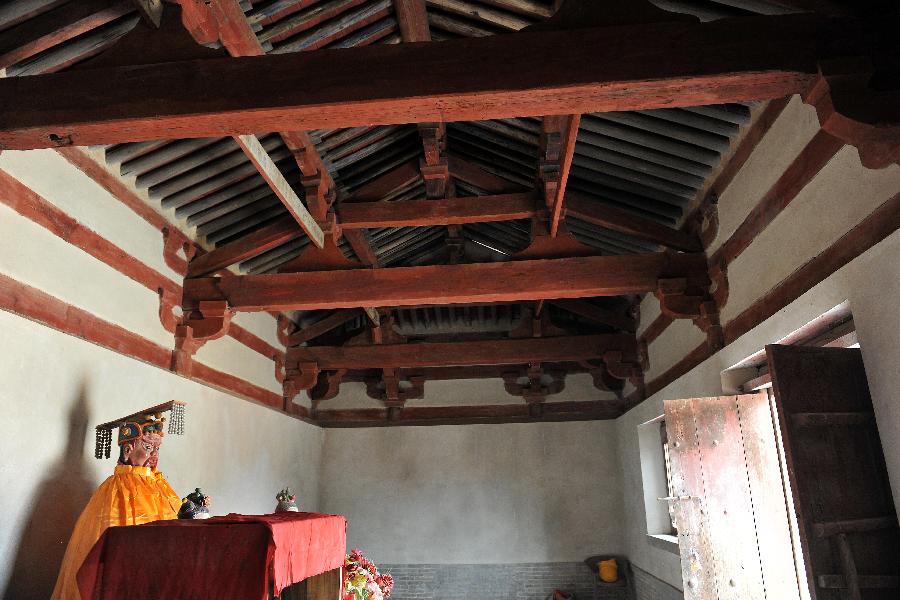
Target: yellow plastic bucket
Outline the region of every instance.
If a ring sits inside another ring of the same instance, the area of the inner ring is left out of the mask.
[[[616,559],[609,559],[607,560],[602,560],[598,562],[599,576],[601,580],[608,583],[612,583],[618,581],[618,567]]]

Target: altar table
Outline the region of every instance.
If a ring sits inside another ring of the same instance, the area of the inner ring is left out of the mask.
[[[161,600],[264,600],[271,585],[276,596],[287,586],[343,566],[346,552],[346,519],[340,516],[311,513],[286,512],[266,515],[252,516],[234,514],[203,520],[165,520],[134,526],[112,527],[103,534],[85,560],[77,575],[78,586],[83,600]]]

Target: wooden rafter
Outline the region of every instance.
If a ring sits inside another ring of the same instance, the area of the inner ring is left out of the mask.
[[[590,360],[601,360],[608,352],[621,352],[624,357],[637,361],[637,344],[633,335],[623,334],[601,334],[595,335],[454,342],[433,342],[402,344],[377,344],[366,346],[321,346],[288,348],[287,363],[314,363],[321,369],[423,368],[428,367],[490,365],[516,365],[534,362],[560,362]]]
[[[576,192],[569,192],[566,197],[565,214],[595,225],[626,234],[635,238],[652,242],[670,248],[687,252],[701,251],[702,246],[698,236],[675,229],[653,221],[590,199]]]
[[[289,335],[288,342],[288,346],[297,346],[322,335],[358,317],[362,314],[358,309],[343,309],[337,311],[315,323],[301,330]]]
[[[512,301],[603,296],[656,292],[660,279],[681,280],[681,285],[705,290],[708,285],[705,256],[701,254],[680,254],[650,253],[625,256],[602,256],[451,265],[439,265],[369,270],[326,271],[189,279],[185,281],[184,294],[186,310],[202,300],[226,300],[231,308],[238,311],[335,309],[371,306],[397,306]]]
[[[313,216],[294,191],[263,146],[255,135],[239,135],[234,138],[247,156],[297,223],[307,234],[314,245],[320,248],[324,247],[325,239],[324,233]]]
[[[768,99],[807,91],[817,79],[819,59],[863,52],[855,23],[806,14],[726,20],[700,24],[673,23],[540,31],[432,44],[381,45],[291,54],[181,61],[126,67],[111,67],[0,80],[0,146],[17,149],[240,134],[257,131],[275,131],[289,121],[307,129],[399,123],[500,118],[543,114],[549,105],[565,114],[684,106]],[[104,91],[104,103],[85,104],[82,98]]]
[[[296,238],[301,235],[295,220],[291,217],[285,217],[261,228],[235,241],[198,256],[189,263],[187,277],[200,277],[211,274],[283,244]]]
[[[563,213],[563,206],[568,177],[573,157],[581,114],[547,116],[543,117],[540,141],[540,156],[538,172],[538,183],[545,198],[545,202],[550,213],[549,224],[549,233],[552,238],[556,236]]]
[[[425,0],[393,0],[394,7],[397,20],[401,32],[401,36],[404,42],[422,42],[431,41],[431,36],[426,9]]]
[[[322,248],[324,244],[324,234],[318,223],[324,222],[328,206],[326,196],[334,185],[310,137],[305,132],[289,131],[280,134],[293,154],[304,177],[305,199],[307,204],[303,204],[257,139],[255,135],[237,135],[233,137],[296,221],[307,234],[315,246]],[[262,56],[266,53],[247,21],[237,0],[212,0],[205,3],[206,19],[214,22],[219,39],[232,57]],[[203,15],[204,7],[198,7],[190,0],[184,0],[185,10]]]
[[[636,331],[636,324],[635,319],[622,313],[601,307],[582,299],[559,299],[550,301],[551,303],[572,313],[592,321],[627,331],[632,332]]]

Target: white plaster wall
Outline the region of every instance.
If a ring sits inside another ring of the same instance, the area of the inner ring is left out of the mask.
[[[94,425],[168,399],[187,401],[185,436],[167,436],[159,464],[178,493],[184,495],[198,485],[213,496],[213,514],[235,513],[258,514],[273,510],[275,492],[289,484],[297,493],[301,506],[309,511],[318,509],[318,486],[323,430],[250,403],[5,312],[0,312],[0,325],[5,351],[0,362],[0,401],[6,426],[0,441],[0,478],[5,493],[0,494],[0,513],[4,514],[0,535],[0,590],[6,589],[4,598],[48,598],[72,524],[95,487],[114,470],[115,459],[93,459]]]
[[[321,506],[324,511],[343,514],[348,517],[348,545],[361,547],[377,563],[501,563],[579,561],[593,554],[618,552],[621,548],[621,495],[616,453],[615,424],[611,421],[349,429],[328,429],[326,436],[321,484]]]
[[[678,557],[647,542],[636,425],[662,414],[663,400],[721,394],[721,371],[782,338],[844,301],[849,299],[862,349],[896,503],[900,507],[900,413],[896,397],[900,376],[896,364],[900,347],[900,316],[895,306],[900,287],[900,233],[895,233],[764,322],[616,421],[623,492],[625,498],[626,552],[636,565],[671,584],[682,587]],[[721,318],[725,324],[797,269],[832,244],[900,189],[900,166],[875,171],[862,168],[854,148],[843,148],[729,268],[730,294]],[[712,251],[732,233],[815,132],[814,112],[794,98],[719,201],[720,232]],[[702,339],[688,322],[676,322],[649,347],[651,380],[695,348]],[[648,295],[642,306],[643,314],[654,314],[656,299]]]
[[[173,347],[173,335],[164,329],[158,318],[159,300],[156,292],[127,277],[0,203],[0,272],[166,347]],[[51,149],[28,151],[7,151],[0,154],[0,167],[46,200],[123,250],[179,285],[183,278],[166,265],[163,256],[163,238],[160,232]],[[237,376],[276,393],[281,393],[281,385],[275,380],[274,362],[227,336],[205,344],[195,357],[202,363]],[[284,348],[278,340],[275,319],[269,314],[240,313],[233,321],[278,348]]]
[[[617,420],[618,452],[624,497],[625,541],[626,553],[636,565],[667,582],[681,588],[680,562],[676,555],[651,545],[646,535],[637,429],[640,424],[663,413],[663,400],[722,394],[720,372],[760,350],[767,344],[776,342],[845,300],[849,300],[859,338],[896,505],[900,507],[900,418],[898,414],[897,391],[900,387],[900,371],[896,367],[900,345],[900,314],[896,309],[895,295],[900,291],[900,231],[895,233],[838,271],[785,308]]]

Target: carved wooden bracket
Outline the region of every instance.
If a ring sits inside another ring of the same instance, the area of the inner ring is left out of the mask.
[[[424,398],[424,385],[426,380],[424,376],[417,374],[412,374],[407,377],[408,386],[402,386],[399,371],[394,368],[384,368],[381,377],[367,377],[365,380],[367,396],[380,401],[388,408],[402,408],[408,400]]]
[[[179,298],[171,291],[164,288],[158,288],[157,290],[159,297],[159,309],[158,313],[160,321],[167,332],[174,333],[180,321],[180,315],[176,315],[175,310],[177,306],[180,312]]]
[[[290,335],[297,330],[296,324],[283,314],[279,314],[276,318],[276,327],[277,337],[279,341],[283,346],[288,347],[290,344]]]
[[[309,271],[340,270],[347,270],[365,268],[364,264],[347,258],[337,245],[336,241],[340,235],[333,228],[330,232],[326,233],[323,247],[319,248],[310,243],[302,250],[300,255],[279,267],[278,273],[286,273]]]
[[[598,256],[598,250],[581,242],[566,229],[565,224],[561,222],[556,236],[551,236],[546,232],[538,233],[534,230],[531,243],[523,250],[513,255],[512,260],[524,260],[558,258],[585,256]],[[533,226],[543,227],[542,223],[533,223]]]
[[[275,378],[278,383],[283,384],[286,377],[286,368],[285,359],[286,357],[284,353],[280,353],[273,356],[275,374]]]
[[[284,400],[286,409],[292,404],[294,398],[303,390],[308,390],[314,387],[317,383],[320,370],[318,364],[314,362],[308,363],[303,362],[295,364],[297,366],[286,367],[282,383]]]
[[[161,230],[164,242],[163,251],[164,262],[177,273],[186,277],[188,264],[195,254],[197,249],[191,241],[179,231],[169,227],[165,227]],[[179,250],[184,253],[184,258],[178,255]]]
[[[442,158],[437,164],[430,165],[422,161],[420,164],[420,170],[426,186],[426,196],[429,198],[443,198],[446,196],[449,177],[450,176],[448,162],[446,158]]]
[[[698,237],[703,248],[707,248],[715,239],[718,232],[719,225],[718,204],[718,197],[714,194],[708,194],[695,211],[692,212],[689,218],[685,223],[684,228],[690,233]]]
[[[705,300],[704,295],[693,290],[689,290],[688,281],[684,278],[667,278],[658,280],[658,285],[655,295],[659,301],[662,313],[672,318],[686,318],[693,319],[700,316],[700,306]]]
[[[529,404],[544,402],[547,396],[559,393],[565,389],[566,371],[554,369],[545,371],[539,363],[533,363],[526,369],[505,370],[502,374],[505,390],[511,395],[520,396]],[[544,375],[549,375],[552,380],[545,385],[542,381]],[[528,383],[518,383],[523,377],[527,377]]]
[[[184,375],[190,375],[193,355],[208,341],[220,338],[227,333],[233,313],[229,308],[226,301],[200,301],[197,308],[184,315],[181,322],[174,327],[175,339],[175,348],[171,368],[175,372]],[[164,318],[161,304],[161,310],[160,319]],[[162,296],[161,303],[165,302]]]
[[[815,107],[822,129],[837,138],[856,147],[863,165],[871,169],[882,169],[894,163],[900,163],[900,90],[880,91],[872,89],[869,84],[873,71],[871,63],[867,58],[854,57],[819,62],[819,79],[803,96],[803,101]]]
[[[643,373],[643,369],[641,364],[631,362],[623,361],[623,353],[619,351],[609,351],[604,353],[603,360],[607,370],[611,376],[623,380],[629,380],[636,377],[642,377]]]
[[[719,309],[715,301],[710,300],[705,302],[701,306],[701,314],[699,318],[694,319],[694,323],[707,335],[707,342],[709,349],[713,352],[717,351],[724,347],[724,334],[720,323],[719,314]]]
[[[424,159],[420,161],[420,170],[426,186],[426,197],[433,199],[447,197],[450,176],[448,162],[445,155],[446,145],[446,128],[444,123],[419,123],[418,128],[422,140],[424,152]]]
[[[347,371],[346,369],[338,369],[338,370],[323,372],[319,373],[317,383],[308,392],[311,402],[311,416],[315,419],[320,403],[332,399],[338,395],[342,380]]]
[[[709,269],[711,283],[710,290],[710,294],[717,307],[721,310],[727,303],[729,295],[729,283],[727,271],[727,264],[723,257],[714,263],[710,264]]]

